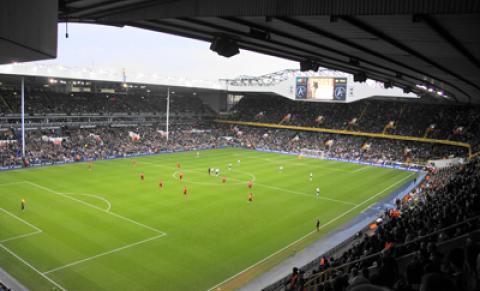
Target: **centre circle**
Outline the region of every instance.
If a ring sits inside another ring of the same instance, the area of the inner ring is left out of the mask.
[[[179,173],[182,172],[184,173],[184,182],[188,183],[204,185],[217,185],[221,184],[223,177],[227,177],[227,183],[231,185],[236,185],[245,184],[249,181],[255,181],[256,177],[251,173],[242,171],[234,170],[227,170],[221,171],[217,177],[215,174],[211,175],[208,175],[208,169],[188,169],[184,170],[177,170],[173,172],[172,177],[179,179]],[[189,173],[196,173],[193,175],[189,175]],[[236,175],[232,173],[240,173]]]

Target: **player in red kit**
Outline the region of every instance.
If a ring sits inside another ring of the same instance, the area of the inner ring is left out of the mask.
[[[251,192],[249,192],[248,197],[248,201],[251,202],[253,201],[253,193]]]
[[[186,186],[184,186],[183,191],[184,197],[187,198],[188,192],[188,190]]]
[[[183,172],[180,172],[179,174],[179,178],[182,182],[184,176]]]
[[[249,189],[252,189],[253,185],[253,182],[252,181],[248,181],[248,185],[247,183]]]
[[[144,172],[142,172],[141,171],[140,176],[141,181],[144,181],[144,176],[145,178]]]
[[[227,177],[224,176],[222,179],[222,183],[226,183],[227,181]]]
[[[164,184],[163,180],[160,180],[159,185],[159,187],[163,189],[164,185]]]

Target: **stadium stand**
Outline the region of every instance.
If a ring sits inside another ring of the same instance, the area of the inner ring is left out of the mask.
[[[480,219],[480,197],[478,193],[480,184],[478,173],[480,161],[476,160],[464,166],[456,167],[430,173],[426,181],[397,203],[397,208],[385,213],[382,220],[377,221],[374,227],[370,226],[364,233],[359,234],[345,251],[334,256],[322,255],[310,264],[300,269],[295,267],[292,275],[263,290],[377,290],[367,286],[373,285],[391,288],[385,290],[478,290],[478,263],[480,252],[478,224]]]
[[[115,155],[121,156],[134,153],[157,153],[161,151],[205,147],[217,147],[227,145],[302,153],[303,149],[325,151],[325,157],[334,157],[346,159],[369,161],[380,163],[388,163],[403,162],[407,159],[417,162],[424,162],[428,159],[466,155],[465,150],[455,147],[381,139],[373,141],[366,140],[365,138],[326,134],[305,133],[287,130],[256,129],[258,128],[216,126],[209,123],[197,122],[198,126],[185,127],[180,125],[172,128],[170,141],[167,143],[163,137],[163,132],[159,126],[127,128],[117,127],[103,127],[83,129],[76,129],[38,130],[30,132],[26,142],[29,144],[28,157],[31,163],[44,163],[73,161],[93,158],[100,159]],[[15,130],[3,131],[2,139],[15,141],[1,147],[0,155],[4,166],[21,165],[23,160],[18,156],[20,149],[19,144],[16,139]],[[140,141],[132,140],[128,134],[132,131],[141,135]],[[201,134],[191,133],[193,128],[203,131],[208,131]],[[54,138],[60,138],[59,144],[54,144]],[[367,143],[371,144],[368,149],[361,149]],[[232,137],[231,141],[221,138],[226,136]],[[333,145],[327,145],[332,139]]]
[[[134,92],[128,94],[86,93],[62,93],[49,90],[37,89],[33,89],[26,92],[26,112],[30,112],[36,115],[59,113],[71,114],[90,113],[112,113],[165,112],[166,108],[166,102],[157,95],[142,94]],[[171,106],[171,110],[176,113],[212,113],[211,109],[207,107],[197,98],[189,96],[176,96],[172,99]],[[8,114],[18,114],[20,107],[19,91],[0,87],[0,116]]]
[[[26,95],[27,112],[31,112],[28,124],[34,128],[27,137],[29,160],[34,163],[42,163],[73,160],[79,156],[81,160],[91,158],[104,158],[110,155],[122,155],[135,152],[158,152],[164,150],[174,150],[187,145],[180,145],[180,140],[189,140],[192,147],[207,146],[221,146],[226,143],[222,136],[232,136],[231,144],[253,148],[290,151],[300,153],[304,149],[323,151],[326,156],[386,163],[402,162],[422,164],[433,158],[464,157],[468,155],[466,148],[447,145],[326,133],[315,133],[290,130],[214,124],[210,121],[216,114],[196,96],[175,96],[171,101],[172,140],[168,145],[160,137],[164,124],[158,119],[165,110],[164,99],[133,92],[127,95],[116,94],[111,96],[103,93],[62,93],[32,87]],[[371,100],[347,104],[293,102],[281,97],[247,96],[231,109],[232,115],[227,116],[228,119],[326,128],[344,130],[387,133],[470,142],[475,150],[478,143],[478,122],[476,122],[475,107],[457,107],[429,104],[420,104],[396,101]],[[2,109],[0,115],[3,130],[2,139],[6,141],[0,152],[3,166],[19,165],[23,163],[18,156],[19,151],[18,134],[13,128],[19,123],[18,112],[19,104],[17,91],[4,88],[0,90]],[[175,133],[193,128],[210,131],[206,138],[194,138]],[[128,131],[139,132],[142,137],[140,142],[129,140]],[[91,144],[84,138],[89,136],[100,136],[102,141],[97,145]],[[50,139],[63,137],[61,145],[54,145]],[[56,128],[53,130],[41,130],[41,128]],[[291,118],[284,119],[290,113]]]
[[[237,112],[235,119],[245,121],[257,121],[271,123],[284,123],[302,126],[317,127],[377,133],[385,132],[406,136],[427,137],[460,141],[467,141],[476,146],[479,142],[477,133],[480,129],[479,125],[478,106],[450,106],[438,104],[424,104],[416,102],[386,100],[367,100],[348,104],[295,102],[285,98],[268,96],[246,96],[234,108]],[[292,114],[288,120],[283,120],[288,114]]]
[[[36,113],[29,118],[28,125],[35,129],[27,131],[27,159],[20,158],[19,134],[15,128],[18,121],[18,99],[15,91],[0,90],[3,130],[0,134],[3,143],[0,147],[1,166],[8,168],[38,164],[43,165],[174,151],[233,146],[301,153],[306,150],[322,152],[324,156],[381,163],[412,163],[425,164],[429,159],[440,158],[465,157],[469,154],[465,148],[448,145],[365,137],[331,133],[318,133],[284,129],[215,123],[213,111],[195,97],[184,98],[180,96],[173,98],[171,110],[170,140],[165,139],[164,124],[157,119],[165,109],[163,100],[132,94],[113,100],[106,95],[89,93],[69,94],[34,89],[27,96],[28,111]],[[479,178],[480,160],[475,159],[463,166],[430,171],[426,180],[404,198],[396,202],[396,208],[384,213],[383,217],[327,254],[321,254],[308,265],[294,269],[292,274],[264,290],[374,290],[372,286],[386,287],[390,290],[457,290],[474,291],[478,282],[478,222],[480,213]],[[384,132],[421,137],[428,136],[478,144],[478,118],[473,107],[448,107],[432,104],[414,104],[398,101],[368,100],[351,104],[297,103],[273,96],[263,97],[244,97],[226,118],[235,120],[359,131]],[[438,282],[442,282],[442,289],[435,289]]]

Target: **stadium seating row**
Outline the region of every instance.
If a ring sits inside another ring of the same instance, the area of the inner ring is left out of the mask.
[[[373,231],[369,230],[361,235],[356,244],[345,252],[331,257],[321,256],[315,260],[316,264],[294,269],[292,275],[263,290],[384,290],[407,291],[419,290],[426,291],[475,291],[480,285],[479,267],[480,259],[480,233],[478,229],[480,218],[480,178],[478,174],[480,167],[480,160],[475,160],[466,165],[442,170],[430,174],[425,182],[397,204],[395,215],[390,212],[385,213],[383,219]]]

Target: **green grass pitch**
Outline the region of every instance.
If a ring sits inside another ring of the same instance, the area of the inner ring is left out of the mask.
[[[136,158],[136,166],[130,158],[95,162],[90,172],[87,163],[0,172],[0,266],[32,290],[183,290],[206,290],[275,253],[277,257],[290,255],[279,251],[300,238],[309,236],[313,240],[351,219],[380,199],[414,178],[416,174],[410,172],[353,164],[237,149],[222,149],[197,152],[167,154]],[[207,175],[208,167],[220,167],[220,177],[227,176],[227,183],[222,183],[221,178]],[[247,180],[254,180],[252,203],[247,202]],[[318,234],[314,230],[317,217],[322,221],[322,229]],[[20,200],[26,198],[26,211],[20,211]],[[182,191],[185,184],[190,194],[185,198]],[[320,197],[316,199],[315,190],[318,185],[321,189]],[[184,172],[184,181],[178,180],[179,170]],[[140,182],[139,173],[145,172],[145,181]],[[164,190],[159,187],[159,180],[165,181]],[[309,173],[313,172],[313,181],[309,181]],[[177,169],[177,162],[181,163],[181,169]],[[279,172],[280,164],[285,168]]]

